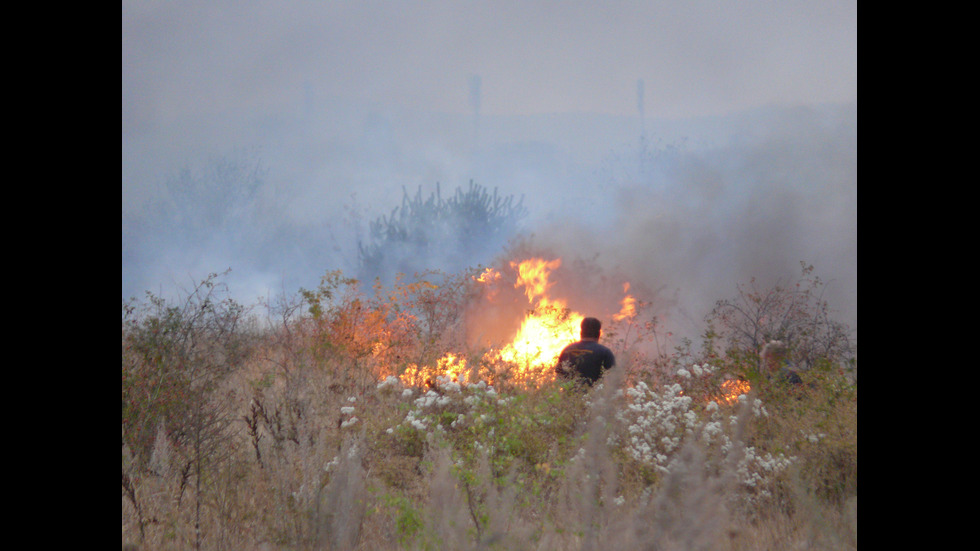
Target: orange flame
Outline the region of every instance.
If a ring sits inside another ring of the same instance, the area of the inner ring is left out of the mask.
[[[561,258],[553,260],[531,259],[520,262],[511,262],[511,267],[517,269],[518,277],[514,287],[524,286],[525,292],[532,307],[525,317],[518,332],[511,342],[496,352],[495,357],[514,365],[515,371],[512,375],[514,379],[530,382],[544,382],[554,378],[553,367],[558,355],[565,346],[577,339],[583,315],[569,310],[565,301],[549,299],[546,295],[550,285],[548,280],[550,272],[561,265]]]
[[[508,380],[520,384],[537,385],[555,379],[553,368],[563,347],[579,339],[581,322],[584,316],[569,309],[565,300],[549,298],[548,293],[552,285],[549,279],[551,272],[561,267],[561,259],[548,260],[539,258],[532,258],[521,261],[510,261],[510,266],[516,273],[514,289],[522,288],[530,306],[515,336],[509,342],[498,348],[490,350],[483,358],[487,363],[501,363],[509,365]],[[425,384],[439,376],[458,382],[465,380],[468,370],[465,359],[453,353],[448,353],[433,367],[411,365],[400,378],[404,384],[413,385]],[[618,321],[636,315],[636,300],[628,294],[622,301],[622,310],[612,317]],[[486,284],[494,283],[502,277],[500,272],[488,267],[478,276],[472,277],[475,281]],[[624,293],[629,291],[629,282],[624,285]],[[496,291],[486,297],[491,300],[495,297]]]
[[[501,274],[497,271],[492,268],[488,268],[478,277],[474,277],[475,280],[482,283],[488,283],[496,280],[500,278]]]
[[[414,386],[420,386],[427,383],[430,383],[429,379],[438,376],[444,377],[454,382],[461,382],[466,380],[467,366],[465,358],[452,353],[448,353],[437,361],[437,365],[435,369],[431,369],[424,366],[421,367],[415,364],[411,364],[399,378],[403,384]]]
[[[748,381],[735,379],[732,379],[721,382],[722,395],[718,396],[719,401],[729,405],[737,403],[740,395],[744,395],[750,393],[751,387]]]
[[[548,280],[549,273],[561,266],[561,258],[550,261],[546,261],[541,259],[531,259],[520,262],[510,262],[510,266],[518,271],[518,277],[513,288],[518,288],[523,285],[528,298],[529,302],[533,302],[535,297],[542,296],[545,294],[550,286]]]
[[[627,281],[624,285],[624,293],[625,295],[621,302],[622,307],[619,313],[613,315],[613,319],[616,321],[621,321],[625,319],[631,319],[636,316],[636,299],[628,293],[631,284]]]

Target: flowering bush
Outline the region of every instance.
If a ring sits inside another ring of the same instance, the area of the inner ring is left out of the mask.
[[[752,396],[739,395],[735,406],[703,397],[700,403],[686,392],[684,384],[699,380],[691,374],[705,375],[715,372],[714,367],[695,365],[677,370],[677,381],[658,390],[650,387],[642,381],[625,391],[626,405],[616,416],[625,428],[625,436],[622,445],[628,456],[639,463],[653,468],[655,472],[663,476],[670,475],[678,452],[686,440],[697,441],[706,448],[713,463],[709,468],[720,472],[726,464],[732,464],[737,475],[737,483],[746,489],[757,489],[764,495],[768,495],[767,486],[792,463],[793,458],[780,453],[774,454],[741,444],[738,436],[745,421],[739,415],[739,408],[754,417],[768,417],[768,412],[762,402]]]
[[[570,385],[553,384],[536,391],[515,392],[503,395],[494,386],[483,381],[463,384],[438,376],[435,387],[424,390],[404,386],[396,377],[388,377],[377,386],[402,400],[405,412],[400,422],[386,429],[385,433],[401,447],[418,451],[424,447],[452,449],[452,456],[463,464],[472,465],[485,455],[496,477],[515,470],[524,475],[531,475],[542,470],[541,465],[549,463],[548,472],[554,467],[553,452],[559,452],[571,443],[571,436],[577,416],[569,414],[584,406],[581,394],[570,389]]]

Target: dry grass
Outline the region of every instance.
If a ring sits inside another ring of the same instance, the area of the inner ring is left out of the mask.
[[[333,353],[313,341],[324,338],[297,325],[291,333],[271,332],[257,338],[247,358],[212,392],[231,428],[198,464],[162,425],[146,467],[128,447],[123,448],[122,543],[138,549],[183,550],[196,548],[220,550],[477,550],[719,550],[856,549],[857,388],[832,372],[812,374],[812,386],[795,394],[765,387],[745,398],[743,405],[708,405],[717,380],[708,374],[696,381],[667,372],[621,367],[609,372],[601,385],[589,390],[553,383],[532,387],[443,384],[420,389],[384,382],[365,358]]]
[[[404,397],[402,388],[363,387],[327,371],[310,368],[272,377],[253,368],[249,377],[231,378],[225,384],[239,396],[235,437],[222,461],[208,473],[200,497],[181,479],[180,462],[160,436],[153,459],[156,471],[136,478],[134,498],[123,498],[123,543],[141,543],[134,500],[146,521],[141,549],[188,549],[195,543],[194,504],[200,498],[204,512],[200,528],[205,549],[522,549],[533,550],[652,549],[856,549],[856,488],[847,487],[848,496],[831,496],[813,491],[815,480],[853,477],[838,455],[856,445],[824,447],[807,439],[806,457],[769,483],[779,491],[766,500],[738,485],[735,458],[719,464],[715,449],[691,435],[671,456],[668,473],[651,472],[625,454],[613,437],[624,429],[616,419],[624,404],[615,376],[588,394],[552,385],[538,390],[500,392],[495,399],[521,400],[519,407],[485,400],[481,409],[466,410],[458,397],[429,413],[426,430],[411,429],[404,421],[421,392]],[[761,420],[743,412],[736,429],[757,446],[762,438],[784,447],[806,416],[770,416]],[[483,421],[454,427],[447,425],[466,411],[479,411]]]

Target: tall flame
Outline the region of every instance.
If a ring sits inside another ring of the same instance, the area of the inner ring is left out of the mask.
[[[561,258],[550,261],[546,261],[541,259],[531,259],[520,262],[510,262],[510,266],[516,270],[518,274],[517,280],[514,285],[514,288],[518,288],[523,285],[529,301],[533,303],[535,297],[543,297],[550,286],[548,282],[549,273],[561,266]]]
[[[551,285],[548,280],[550,272],[561,266],[561,258],[553,260],[530,259],[519,262],[511,262],[511,266],[519,273],[514,288],[523,286],[531,306],[513,340],[498,351],[496,357],[514,365],[516,372],[511,375],[516,379],[543,382],[554,378],[553,368],[558,355],[565,346],[577,340],[583,315],[569,310],[565,301],[547,298],[546,294]]]
[[[565,300],[549,297],[551,273],[562,265],[561,259],[530,258],[525,260],[510,262],[510,267],[516,272],[514,289],[523,289],[529,306],[517,332],[509,342],[486,353],[483,359],[489,363],[506,364],[510,369],[507,376],[510,381],[523,384],[536,385],[553,380],[555,376],[553,368],[562,349],[580,338],[580,328],[584,315],[570,309]],[[435,367],[411,365],[400,378],[405,384],[418,385],[440,376],[455,381],[462,381],[470,369],[464,358],[448,352]],[[622,301],[622,309],[612,317],[617,321],[636,316],[636,300],[628,294]],[[485,284],[493,284],[502,278],[500,271],[488,268],[478,276],[472,277],[475,281]],[[491,287],[486,299],[493,301],[499,288]],[[629,283],[625,283],[624,293],[629,291]]]
[[[613,315],[614,321],[621,321],[625,319],[631,319],[636,316],[636,299],[632,296],[628,294],[631,283],[627,282],[624,285],[624,297],[621,302],[622,307],[619,313]]]

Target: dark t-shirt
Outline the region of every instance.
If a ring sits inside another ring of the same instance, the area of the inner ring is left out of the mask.
[[[783,383],[794,384],[802,384],[802,380],[798,374],[793,370],[787,367],[782,367],[774,378],[779,381]]]
[[[595,341],[580,341],[566,346],[559,356],[557,365],[555,370],[559,377],[566,378],[582,377],[591,385],[602,375],[603,371],[612,368],[615,364],[615,359],[611,350]],[[570,364],[568,368],[564,367],[566,363]]]

